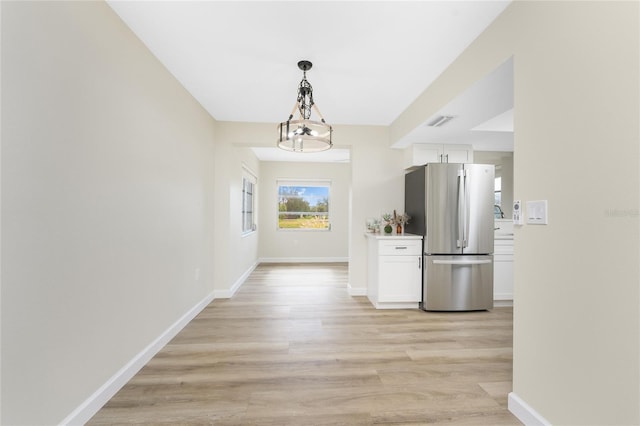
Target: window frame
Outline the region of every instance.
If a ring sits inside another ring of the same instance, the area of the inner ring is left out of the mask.
[[[256,232],[257,226],[256,208],[257,188],[257,176],[249,169],[243,165],[242,170],[241,208],[241,230],[243,236]],[[248,199],[251,205],[247,209]],[[249,186],[250,192],[246,191]]]

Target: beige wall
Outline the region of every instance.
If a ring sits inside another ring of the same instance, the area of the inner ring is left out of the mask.
[[[549,201],[549,226],[526,225],[515,229],[514,394],[552,424],[640,424],[640,338],[639,203],[640,181],[639,92],[640,14],[638,2],[540,2],[516,1],[391,125],[392,143],[505,59],[514,54],[514,108],[515,114],[514,195],[523,201],[545,199]]]
[[[241,211],[242,205],[242,187],[243,167],[249,168],[259,179],[259,162],[251,150],[245,147],[236,145],[234,141],[235,136],[243,134],[238,129],[238,123],[218,122],[216,128],[215,161],[215,183],[214,190],[216,203],[214,208],[215,213],[211,219],[216,233],[214,248],[214,269],[216,273],[214,284],[216,297],[231,297],[234,291],[241,285],[243,278],[255,265],[257,258],[259,237],[257,233],[246,236],[242,235]]]
[[[403,151],[395,149],[388,149],[389,143],[388,127],[370,127],[350,126],[341,128],[342,135],[345,139],[354,141],[352,148],[352,197],[349,251],[350,252],[349,277],[350,293],[354,295],[366,295],[367,279],[367,240],[364,233],[365,221],[371,217],[378,217],[384,213],[391,212],[395,209],[399,211],[404,211],[404,184]]]
[[[347,163],[274,162],[262,162],[260,170],[259,193],[259,232],[260,236],[259,257],[262,261],[348,261],[348,248],[350,205],[351,165]],[[277,181],[280,179],[328,180],[330,184],[330,199],[329,203],[331,231],[277,230],[278,210],[278,192]]]
[[[104,2],[2,2],[2,189],[2,281],[1,296],[2,424],[56,424],[65,418],[122,367],[191,308],[213,292],[215,273],[212,265],[215,216],[213,192],[215,122],[146,49]]]

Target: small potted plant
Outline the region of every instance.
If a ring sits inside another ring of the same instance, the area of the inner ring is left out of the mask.
[[[391,234],[393,230],[392,225],[393,221],[393,217],[390,213],[386,213],[382,215],[382,217],[383,221],[387,223],[386,224],[383,229],[385,234]]]
[[[387,213],[382,215],[383,222],[386,222],[384,229],[385,234],[391,234],[393,231],[393,226],[395,226],[397,234],[404,234],[404,225],[409,222],[410,216],[405,213],[397,214],[395,209],[392,214]]]

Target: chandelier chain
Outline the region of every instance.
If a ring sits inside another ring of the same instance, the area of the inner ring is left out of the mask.
[[[298,108],[301,115],[305,120],[310,119],[311,114],[311,110],[314,105],[313,96],[313,89],[311,85],[306,78],[306,70],[303,74],[303,78],[300,83],[298,89],[298,98],[297,96]]]

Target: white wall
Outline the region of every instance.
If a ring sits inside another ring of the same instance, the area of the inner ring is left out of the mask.
[[[219,231],[215,226],[213,189],[214,177],[214,121],[175,80],[103,2],[2,2],[2,242],[1,324],[2,328],[2,424],[58,424],[121,368],[191,308],[214,292],[213,238]],[[196,267],[200,269],[199,281],[194,274]]]
[[[2,394],[2,344],[3,340],[2,335],[1,318],[2,320],[2,275],[2,243],[1,245],[2,237],[2,199],[1,195],[2,191],[1,189],[2,185],[1,160],[1,150],[2,132],[0,131],[0,423],[2,420],[2,403],[3,399]],[[2,39],[2,6],[0,3],[0,51],[1,53]],[[2,81],[2,56],[0,53],[0,82]],[[0,129],[2,128],[2,102],[0,102]],[[0,83],[0,100],[2,99],[2,86]]]
[[[242,207],[242,189],[243,167],[247,167],[260,179],[260,168],[259,161],[250,149],[233,143],[236,136],[242,137],[242,132],[239,123],[218,122],[216,128],[215,163],[215,185],[214,189],[216,200],[214,220],[213,225],[216,231],[216,237],[214,245],[214,268],[216,272],[214,284],[216,297],[228,298],[232,296],[255,266],[258,258],[258,249],[259,233],[253,233],[246,236],[242,235],[241,211]]]
[[[262,162],[259,183],[259,231],[260,235],[259,258],[263,261],[348,261],[348,249],[351,177],[351,167],[349,163],[272,162]],[[287,179],[326,180],[330,181],[330,197],[329,204],[331,227],[329,231],[277,230],[278,212],[278,190],[277,183],[278,179]]]
[[[523,201],[545,199],[549,201],[549,226],[528,225],[515,229],[514,366],[513,391],[528,415],[539,415],[553,424],[640,424],[640,243],[639,239],[640,151],[640,78],[640,10],[638,2],[541,2],[516,1],[391,125],[392,142],[429,117],[468,86],[514,54],[514,108],[515,114],[514,195]]]

